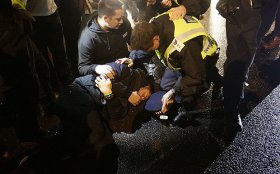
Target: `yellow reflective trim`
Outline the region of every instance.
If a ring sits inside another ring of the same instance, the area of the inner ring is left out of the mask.
[[[199,36],[203,36],[203,48],[201,52],[202,59],[205,59],[206,56],[210,56],[214,54],[217,51],[218,47],[216,41],[209,35],[208,35],[203,26],[199,21],[199,20],[194,17],[187,16],[186,20],[182,18],[177,20],[173,21],[174,25],[174,38],[182,44],[194,38]],[[162,53],[159,52],[159,50],[156,50],[157,57],[165,64],[164,61],[165,59],[166,64],[170,69],[175,70],[179,70],[182,68],[177,68],[173,67],[169,60],[170,55],[175,51],[176,51],[176,49],[171,42],[169,46],[167,48],[164,53],[164,57],[162,59]],[[171,14],[166,12],[157,16],[156,18],[165,14]],[[188,19],[192,21],[191,22],[187,22]]]
[[[173,0],[174,4],[175,2],[177,6],[178,5],[179,6],[180,5],[178,1],[179,0]]]
[[[12,4],[14,8],[19,9],[25,10],[26,8],[26,4],[21,0],[12,0]]]

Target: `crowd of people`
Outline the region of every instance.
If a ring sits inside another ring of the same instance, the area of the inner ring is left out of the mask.
[[[187,112],[194,108],[197,99],[213,85],[212,100],[224,100],[224,139],[230,142],[242,128],[239,106],[244,94],[244,86],[258,46],[268,49],[280,47],[278,1],[242,1],[218,0],[217,9],[226,20],[227,57],[224,67],[224,76],[220,75],[216,65],[219,58],[219,47],[214,39],[203,26],[199,20],[209,7],[212,0],[25,0],[1,0],[0,6],[0,127],[14,126],[19,142],[39,142],[40,148],[21,163],[18,171],[25,172],[32,170],[37,173],[91,173],[96,170],[102,173],[117,173],[117,160],[119,152],[112,136],[114,132],[134,133],[135,129],[135,121],[144,115],[167,115],[172,126],[180,126],[192,116]],[[60,120],[59,132],[54,136],[48,136],[49,131],[41,130],[38,123],[38,116],[48,117],[56,114]],[[275,28],[273,33],[265,37],[264,36],[275,19]],[[107,164],[107,168],[102,168],[100,164]],[[274,14],[269,17],[267,11]],[[26,164],[29,168],[28,171],[24,168]],[[272,5],[275,10],[269,10]]]

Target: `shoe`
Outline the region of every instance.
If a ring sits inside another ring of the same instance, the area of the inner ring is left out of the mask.
[[[275,36],[274,39],[268,42],[263,44],[263,47],[266,49],[271,49],[279,47],[280,43],[280,37],[279,36]]]
[[[212,100],[216,100],[224,98],[223,97],[222,89],[224,82],[224,81],[223,77],[219,74],[217,73],[215,78],[214,79],[216,80],[213,80],[212,97]]]
[[[178,114],[175,117],[172,122],[172,125],[176,126],[183,127],[192,120],[192,118],[191,114],[188,113],[184,107],[180,107],[178,110]]]

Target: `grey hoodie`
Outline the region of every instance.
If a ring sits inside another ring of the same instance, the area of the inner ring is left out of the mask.
[[[127,43],[129,43],[131,32],[131,26],[128,20],[123,16],[123,24],[117,29],[113,29],[108,32],[103,31],[97,22],[97,16],[99,15],[95,11],[92,18],[88,23],[85,30],[82,32],[78,47],[79,49],[79,59],[78,66],[80,75],[85,75],[94,73],[96,65],[102,65],[109,62],[113,62],[119,58],[128,57],[129,53],[127,46]]]

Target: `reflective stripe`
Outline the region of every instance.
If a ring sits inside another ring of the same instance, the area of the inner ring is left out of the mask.
[[[173,2],[177,3],[175,4],[179,6],[180,4],[179,5],[178,0],[173,0]]]
[[[174,39],[175,39],[180,42],[183,43],[187,41],[185,40],[189,40],[193,38],[192,36],[195,34],[199,33],[200,32],[205,32],[204,28],[195,28],[193,29],[192,29],[175,37]],[[165,52],[165,56],[168,57],[175,51],[176,51],[176,48],[170,44],[166,50]]]
[[[155,51],[157,56],[166,67],[167,65],[170,69],[175,70],[179,70],[182,68],[173,67],[170,61],[170,55],[176,50],[180,52],[183,48],[185,46],[184,43],[190,40],[199,36],[203,36],[203,47],[201,51],[201,55],[203,60],[206,56],[210,56],[214,54],[218,48],[216,41],[209,35],[208,35],[203,26],[195,17],[188,16],[184,16],[186,17],[173,21],[174,25],[174,39],[169,45],[165,51],[164,53],[164,57],[162,57],[162,53],[157,50]],[[163,13],[154,18],[156,18],[167,13]]]
[[[195,28],[193,29],[192,29],[179,35],[175,37],[177,40],[182,42],[184,40],[190,40],[186,38],[189,38],[191,35],[196,34],[199,32],[205,32],[204,28]]]
[[[12,4],[14,8],[24,10],[26,9],[26,3],[22,0],[12,0]]]

